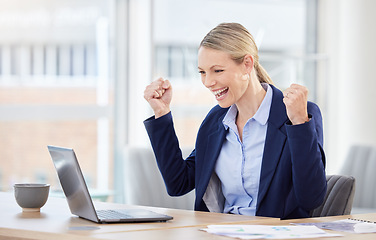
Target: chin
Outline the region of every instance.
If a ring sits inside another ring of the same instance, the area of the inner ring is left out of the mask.
[[[222,108],[228,108],[233,105],[228,103],[222,102],[218,102],[218,105]]]

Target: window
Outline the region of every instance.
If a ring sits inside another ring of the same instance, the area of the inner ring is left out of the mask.
[[[103,192],[113,189],[117,195],[122,195],[122,149],[127,145],[150,145],[142,122],[153,113],[143,97],[143,92],[146,85],[159,76],[165,77],[172,82],[174,90],[172,109],[176,129],[182,148],[193,148],[198,128],[206,114],[217,103],[211,93],[202,85],[197,69],[197,48],[201,40],[207,32],[221,22],[239,22],[249,29],[255,38],[259,48],[260,61],[280,89],[284,89],[293,81],[309,86],[311,99],[316,100],[317,65],[323,58],[316,53],[315,43],[316,1],[300,0],[219,0],[127,0],[123,1],[91,0],[72,1],[44,0],[33,1],[15,0],[3,3],[0,13],[0,128],[1,159],[0,174],[0,190],[10,190],[14,182],[57,182],[56,174],[46,146],[50,144],[75,148],[89,186]],[[121,196],[114,201],[123,201]]]
[[[305,84],[310,90],[310,100],[316,100],[316,64],[320,57],[315,53],[316,34],[307,34],[315,30],[315,1],[295,0],[273,1],[274,0],[260,1],[255,0],[251,1],[239,0],[233,1],[195,0],[187,2],[180,0],[154,0],[152,28],[154,52],[153,73],[155,77],[162,76],[170,80],[174,88],[173,111],[177,132],[180,137],[181,144],[193,146],[196,134],[192,129],[198,130],[199,125],[209,109],[215,104],[214,98],[202,84],[197,69],[197,52],[199,43],[208,31],[222,22],[238,22],[245,26],[254,37],[259,48],[260,62],[268,72],[277,87],[283,90],[293,83]]]
[[[112,121],[113,89],[109,64],[111,56],[110,33],[112,2],[103,0],[70,2],[45,0],[34,1],[17,0],[4,2],[0,11],[0,31],[2,36],[0,40],[0,143],[2,144],[0,174],[0,190],[10,190],[14,182],[47,182],[58,188],[56,173],[47,150],[47,145],[57,145],[75,149],[85,174],[89,187],[105,191],[109,189],[112,179],[109,178],[112,162],[112,141],[113,125]]]

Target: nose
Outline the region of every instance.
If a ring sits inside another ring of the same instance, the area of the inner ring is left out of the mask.
[[[208,88],[209,88],[215,85],[216,83],[216,82],[213,77],[209,76],[211,75],[205,74],[207,75],[202,76],[202,81],[205,87]]]

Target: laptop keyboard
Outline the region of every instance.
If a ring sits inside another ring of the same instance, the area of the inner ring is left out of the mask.
[[[101,219],[125,219],[132,218],[132,216],[128,215],[124,212],[125,213],[118,211],[120,210],[97,210],[97,214],[100,220]]]

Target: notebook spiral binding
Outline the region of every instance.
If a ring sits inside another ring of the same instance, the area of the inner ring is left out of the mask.
[[[348,218],[348,220],[350,220],[362,222],[367,223],[376,224],[376,222],[367,220],[359,219],[352,218]]]

